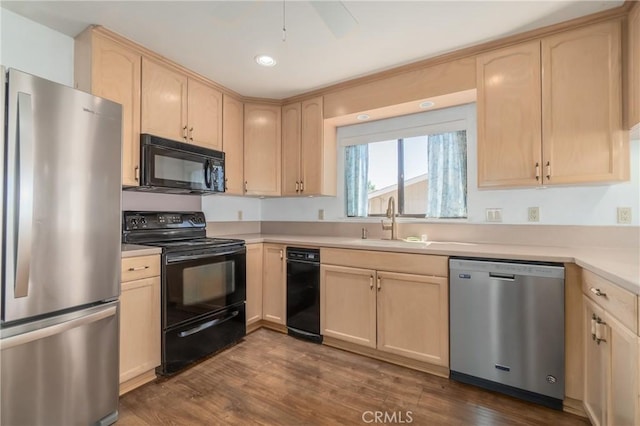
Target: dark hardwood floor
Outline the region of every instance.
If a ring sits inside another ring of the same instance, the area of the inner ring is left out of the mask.
[[[261,329],[249,335],[239,344],[216,355],[169,379],[162,378],[124,395],[120,400],[120,419],[117,425],[247,425],[251,424],[284,425],[382,424],[385,419],[387,424],[444,425],[546,425],[551,426],[589,424],[586,419],[542,407],[499,394],[328,347],[303,341],[272,331]]]

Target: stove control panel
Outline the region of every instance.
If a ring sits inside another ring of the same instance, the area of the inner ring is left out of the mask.
[[[129,211],[123,211],[123,231],[142,230],[181,229],[186,229],[193,228],[197,229],[206,227],[206,219],[203,212],[151,212]]]

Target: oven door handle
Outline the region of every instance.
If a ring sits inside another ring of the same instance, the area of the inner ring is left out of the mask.
[[[237,310],[231,313],[228,317],[223,318],[219,318],[203,323],[198,326],[188,330],[178,333],[178,337],[183,338],[195,334],[204,330],[220,324],[232,319],[239,315],[239,311]]]
[[[180,255],[173,257],[168,255],[166,260],[168,264],[182,261],[195,260],[220,256],[239,254],[244,252],[244,246],[239,249],[222,252],[215,252],[198,255],[184,255],[180,256]]]

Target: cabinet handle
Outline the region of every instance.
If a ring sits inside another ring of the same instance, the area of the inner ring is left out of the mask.
[[[594,314],[592,314],[591,323],[591,332],[592,340],[596,341],[596,320],[597,316]]]
[[[602,297],[606,297],[606,293],[600,291],[602,290],[595,288],[591,287],[590,290],[590,292],[594,294],[596,296]]]
[[[187,126],[184,126],[182,130],[183,130],[182,135],[183,139],[187,140]]]
[[[540,177],[540,166],[538,162],[536,162],[535,165],[535,177],[536,181],[539,181]]]
[[[598,345],[602,342],[607,342],[606,338],[606,323],[603,321],[598,317],[596,321],[595,332],[595,340]]]
[[[551,170],[550,161],[547,161],[546,167],[547,171],[546,172],[546,176],[547,180],[550,180],[551,176]]]
[[[282,248],[279,252],[280,256],[281,261],[283,258],[283,251]]]
[[[296,191],[298,194],[299,190],[299,183],[300,182],[296,181]]]
[[[139,181],[140,179],[140,170],[139,166],[136,166],[134,169],[134,177],[136,181]]]
[[[228,180],[228,178],[225,178],[225,191],[229,190],[228,189],[228,184],[227,186]]]
[[[127,270],[131,272],[138,271],[149,269],[149,266],[141,266],[139,267],[131,267]]]
[[[194,128],[192,126],[189,130],[189,138],[192,142],[194,140],[193,135]]]
[[[302,193],[304,190],[304,183],[301,179],[300,184],[300,192]]]
[[[378,275],[377,280],[377,290],[380,291],[381,289],[381,279]]]
[[[247,190],[247,181],[244,181],[244,191],[246,194]]]
[[[374,279],[373,275],[371,275],[370,278],[370,289],[373,290],[374,285],[373,283]]]

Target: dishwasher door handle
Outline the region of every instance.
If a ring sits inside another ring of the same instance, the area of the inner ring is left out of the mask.
[[[489,273],[489,277],[492,278],[509,281],[514,281],[515,279],[515,275],[513,274],[490,273]]]

